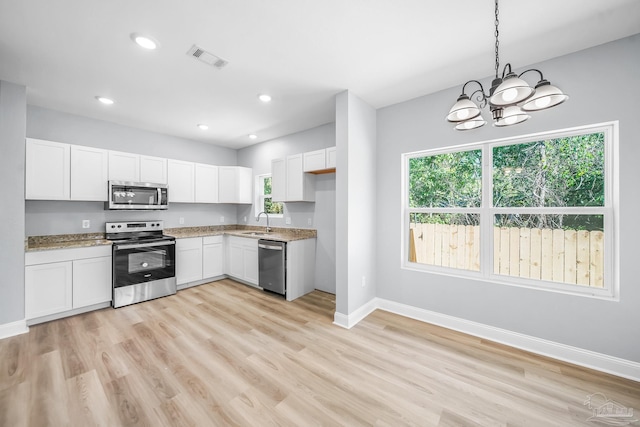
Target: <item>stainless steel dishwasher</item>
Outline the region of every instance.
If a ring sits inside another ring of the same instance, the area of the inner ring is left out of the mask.
[[[286,242],[275,241],[260,239],[258,243],[259,279],[259,286],[268,291],[283,295],[286,295]]]

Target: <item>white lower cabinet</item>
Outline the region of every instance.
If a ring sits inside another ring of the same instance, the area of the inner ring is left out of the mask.
[[[27,266],[25,268],[25,315],[26,319],[31,319],[67,311],[72,309],[72,294],[73,290],[72,277],[72,261],[61,262]]]
[[[222,235],[218,236],[211,236],[203,237],[203,264],[202,269],[203,278],[210,278],[220,276],[224,274],[224,240]]]
[[[224,275],[224,244],[223,235],[212,236],[176,239],[176,280],[178,285],[183,285],[187,283],[195,282]]]
[[[176,239],[176,280],[178,285],[202,280],[202,252],[202,237],[196,237],[194,238],[186,238]]]
[[[227,236],[226,247],[227,245],[227,269],[226,274],[232,277],[254,285],[258,285],[258,240],[251,238],[245,238],[234,236]]]
[[[112,258],[110,245],[100,247],[65,249],[47,251],[29,252],[25,254],[25,318],[29,320],[55,315],[111,301],[112,295]]]

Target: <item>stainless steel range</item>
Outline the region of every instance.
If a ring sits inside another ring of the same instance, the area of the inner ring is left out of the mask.
[[[112,306],[116,308],[173,294],[177,291],[175,272],[175,238],[163,235],[163,221],[145,221],[141,222],[120,222],[106,223],[106,239],[113,241],[113,291]]]

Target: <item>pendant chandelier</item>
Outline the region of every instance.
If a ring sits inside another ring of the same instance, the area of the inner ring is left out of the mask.
[[[455,123],[455,130],[468,130],[478,128],[487,123],[481,115],[481,109],[489,105],[495,127],[501,127],[508,126],[523,122],[530,118],[529,112],[542,110],[556,106],[567,100],[568,96],[555,86],[545,79],[541,71],[537,69],[528,69],[518,75],[512,71],[511,64],[507,63],[499,77],[499,18],[498,0],[495,0],[495,75],[488,96],[479,80],[470,80],[463,85],[462,92],[446,117],[449,122]],[[534,72],[539,74],[539,80],[534,88],[521,78],[524,74]],[[471,84],[476,84],[480,87],[467,96],[466,89]],[[475,97],[476,102],[471,101]]]

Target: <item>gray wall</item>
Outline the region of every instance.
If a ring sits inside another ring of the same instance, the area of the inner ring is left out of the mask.
[[[375,257],[380,217],[376,208],[378,172],[376,168],[376,110],[348,91],[336,96],[337,182],[337,235],[341,236],[337,250],[337,275],[336,312],[347,316],[377,296],[377,289],[376,261]]]
[[[0,325],[17,321],[24,319],[24,232],[25,228],[24,209],[25,132],[26,114],[26,87],[0,81],[0,237],[0,272]]]
[[[443,119],[461,91],[462,80],[457,87],[378,110],[377,118],[378,130],[378,215],[393,225],[401,222],[401,153],[443,147],[615,120],[620,122],[619,158],[620,192],[620,302],[610,301],[503,285],[488,282],[400,269],[401,232],[399,226],[378,228],[377,262],[378,266],[378,296],[393,301],[609,355],[640,362],[640,342],[637,329],[640,322],[640,264],[637,259],[640,228],[635,226],[640,209],[638,163],[640,156],[640,138],[637,131],[640,93],[640,34],[631,37],[531,66],[542,70],[546,78],[572,97],[566,103],[551,110],[533,113],[530,120],[514,127],[497,128],[487,125],[475,131],[457,132]],[[490,76],[481,81],[489,86]],[[515,64],[522,71],[526,64]],[[479,77],[469,73],[468,79]]]
[[[100,148],[217,165],[236,165],[238,151],[213,145],[156,133],[38,107],[27,106],[27,137]],[[237,220],[237,206],[221,204],[196,204],[172,203],[168,211],[138,212],[105,211],[103,202],[27,201],[25,210],[26,226],[26,235],[41,235],[94,232],[103,232],[105,222],[131,220],[165,220],[165,227],[173,227],[226,224],[235,224]],[[89,219],[92,226],[88,229],[81,228],[83,219]],[[184,218],[184,224],[180,225],[180,218]]]
[[[271,218],[270,225],[279,227],[315,228],[317,232],[316,261],[316,275],[315,280],[316,288],[331,293],[335,293],[335,256],[336,234],[335,230],[336,204],[335,200],[336,182],[335,174],[316,175],[316,203],[301,202],[291,203],[285,203],[283,218]],[[297,154],[333,146],[336,144],[335,133],[335,125],[331,123],[301,132],[285,136],[248,147],[238,151],[238,165],[252,167],[254,176],[271,172],[271,160]],[[254,205],[238,207],[238,220],[239,224],[258,225],[266,225],[266,218],[262,217],[260,221],[256,223]],[[291,217],[291,225],[285,224],[285,217]],[[307,222],[311,218],[311,225]]]

